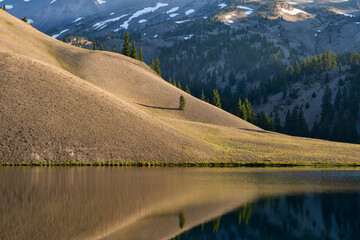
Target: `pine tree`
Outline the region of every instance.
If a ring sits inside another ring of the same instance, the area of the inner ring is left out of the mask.
[[[94,40],[93,45],[93,50],[96,50],[96,40]]]
[[[129,34],[130,33],[126,32],[124,40],[123,49],[123,53],[125,56],[129,56],[129,58],[131,53],[130,50],[131,43],[129,41]]]
[[[191,94],[190,91],[190,90],[187,84],[186,83],[185,91],[186,93]]]
[[[3,8],[3,10],[6,11],[6,5],[4,3]]]
[[[135,59],[138,59],[138,56],[135,42],[133,42],[132,47],[131,53],[131,57]]]
[[[177,86],[177,84],[175,79],[173,79],[173,84],[176,88]]]
[[[155,64],[153,59],[150,65],[150,68],[153,70],[155,70]]]
[[[25,16],[22,20],[26,23],[28,23],[28,18]]]
[[[251,104],[247,98],[246,97],[244,105],[246,110],[247,116],[247,121],[253,124],[257,123],[256,122],[256,117],[251,105]]]
[[[172,79],[170,77],[169,82],[171,85],[172,83]]]
[[[321,109],[322,107],[321,114],[321,122],[325,122],[326,120],[330,122],[332,120],[333,112],[333,107],[331,103],[332,97],[332,93],[331,89],[327,86],[324,94],[322,100]]]
[[[161,66],[159,58],[157,58],[156,61],[155,71],[157,72],[160,77],[161,75],[161,71],[160,64]]]
[[[179,101],[179,110],[184,110],[186,105],[186,101],[183,95],[181,95]]]
[[[201,99],[202,101],[206,101],[206,98],[203,90],[202,89]]]
[[[292,130],[291,115],[290,109],[289,111],[288,109],[285,119],[284,127],[284,131],[286,134],[290,134]]]
[[[247,121],[247,112],[245,108],[245,107],[244,103],[243,105],[240,97],[238,103],[237,107],[237,111],[236,112],[237,116],[246,121]]]
[[[177,87],[181,90],[182,90],[182,86],[179,80],[178,83]]]
[[[143,50],[141,46],[140,53],[140,59],[138,59],[142,62],[144,62]]]
[[[100,46],[100,51],[104,51],[104,48],[102,42]]]
[[[119,53],[119,47],[117,43],[116,48],[116,53]]]
[[[278,111],[276,111],[275,116],[274,123],[274,127],[276,132],[282,132],[282,129],[280,117]]]
[[[213,91],[212,104],[219,108],[221,108],[221,101],[220,96],[217,89],[214,89]]]

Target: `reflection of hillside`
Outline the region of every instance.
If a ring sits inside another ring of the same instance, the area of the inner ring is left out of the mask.
[[[329,193],[325,194],[306,195],[264,199],[250,205],[246,205],[231,213],[224,215],[191,230],[180,236],[178,239],[202,239],[206,240],[211,239],[359,239],[360,235],[358,229],[360,225],[359,216],[360,218],[360,193]],[[216,227],[216,231],[212,230]]]
[[[298,194],[305,194],[309,192],[320,193],[330,191],[360,191],[358,172],[353,171],[286,169],[227,169],[141,168],[0,168],[0,239],[28,239],[28,235],[35,239],[127,239],[168,239],[205,222],[204,230],[222,235],[225,226],[240,226],[253,225],[260,216],[277,227],[281,225],[281,219],[286,218],[292,222],[299,222],[302,218],[312,224],[312,216],[316,216],[317,226],[326,226],[323,214],[320,207],[330,208],[336,203],[336,199],[326,198],[312,202],[299,197],[270,200],[279,196]],[[335,215],[336,221],[341,222],[351,219],[357,224],[355,216]],[[230,221],[227,216],[217,217],[241,207]],[[343,199],[342,204],[350,207],[354,202]],[[248,204],[258,199],[268,199],[255,204]],[[330,220],[335,227],[335,220]],[[332,217],[332,212],[326,212]]]

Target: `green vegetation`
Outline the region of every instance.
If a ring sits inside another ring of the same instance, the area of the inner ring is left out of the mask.
[[[179,101],[179,110],[184,110],[186,106],[186,101],[183,95],[181,95]]]
[[[3,10],[6,11],[6,5],[4,3],[3,8]]]
[[[179,225],[181,229],[184,227],[185,223],[185,218],[184,213],[180,213],[179,216]]]
[[[140,53],[140,59],[138,59],[142,62],[144,62],[144,59],[143,50],[141,46]]]
[[[212,104],[217,107],[220,108],[221,108],[221,101],[220,96],[218,92],[218,90],[214,89],[213,91]]]
[[[129,56],[129,58],[131,53],[130,51],[130,47],[131,43],[129,41],[129,34],[127,31],[124,38],[123,50],[123,54],[126,56]]]
[[[161,71],[160,64],[161,66],[159,58],[156,58],[156,60],[155,71],[159,74],[157,75],[161,76]]]
[[[132,47],[131,53],[131,57],[135,59],[138,59],[138,55],[135,42],[133,42]]]
[[[22,20],[26,23],[28,23],[28,18],[25,16]]]

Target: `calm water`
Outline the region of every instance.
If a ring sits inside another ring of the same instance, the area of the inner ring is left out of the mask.
[[[354,170],[280,169],[228,169],[132,168],[0,168],[0,239],[182,239],[359,239],[360,220],[360,172]]]

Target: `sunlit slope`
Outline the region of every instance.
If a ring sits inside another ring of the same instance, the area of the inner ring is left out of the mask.
[[[0,50],[29,56],[62,68],[87,81],[101,88],[117,97],[125,100],[129,103],[146,111],[162,117],[171,117],[235,127],[256,129],[253,125],[249,124],[234,116],[211,105],[203,102],[189,95],[186,97],[187,103],[186,111],[175,111],[179,105],[179,97],[183,92],[163,80],[145,64],[122,55],[108,52],[90,51],[68,45],[52,38],[23,23],[23,22],[5,13],[0,13],[1,29],[0,43],[1,45]]]
[[[359,161],[360,146],[356,145],[333,143],[324,141],[290,137],[279,134],[266,132],[224,111],[191,96],[164,81],[145,64],[119,54],[97,51],[90,51],[68,45],[43,34],[32,27],[0,10],[0,84],[1,88],[0,97],[0,162],[61,161],[146,161],[169,162],[204,161],[275,161],[284,163],[309,162],[353,163]],[[181,93],[185,95],[187,106],[184,111],[177,110]]]

